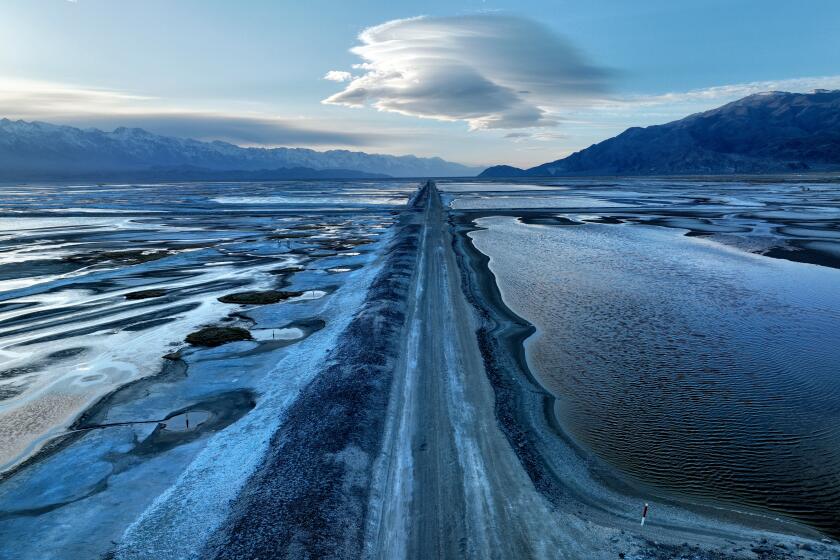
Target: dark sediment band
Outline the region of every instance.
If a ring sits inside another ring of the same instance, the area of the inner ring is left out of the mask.
[[[412,215],[407,213],[386,254],[383,268],[369,288],[363,307],[358,311],[332,352],[326,368],[301,393],[288,410],[281,428],[274,434],[264,463],[251,478],[235,503],[227,528],[213,538],[202,556],[223,559],[246,558],[357,558],[361,556],[373,459],[379,452],[399,341],[404,330],[407,294],[416,263],[420,226],[411,221]]]
[[[523,342],[535,332],[535,327],[511,311],[504,302],[489,266],[489,258],[475,247],[467,233],[480,229],[474,223],[475,215],[471,213],[452,213],[450,220],[454,228],[453,245],[458,261],[462,280],[462,291],[481,319],[477,334],[486,372],[496,394],[495,404],[497,417],[501,427],[535,486],[555,505],[568,495],[568,488],[560,482],[535,434],[551,432],[563,437],[562,431],[558,430],[553,410],[554,397],[543,388],[529,371]]]

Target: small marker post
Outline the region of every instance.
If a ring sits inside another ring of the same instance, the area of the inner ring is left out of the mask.
[[[644,506],[641,519],[641,526],[644,526],[648,512],[649,507],[648,503],[645,503]]]

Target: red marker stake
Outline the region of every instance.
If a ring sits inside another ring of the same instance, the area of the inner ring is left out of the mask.
[[[645,503],[643,510],[641,521],[641,526],[644,526],[649,507],[647,503]]]

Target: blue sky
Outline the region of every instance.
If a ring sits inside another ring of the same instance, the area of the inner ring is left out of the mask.
[[[430,155],[477,165],[497,163],[532,165],[557,158],[633,126],[664,122],[765,89],[809,90],[817,87],[840,88],[840,1],[618,1],[366,1],[76,0],[4,0],[0,5],[0,116],[42,120],[109,129],[120,125],[141,126],[160,133],[231,141],[243,145],[288,145]]]

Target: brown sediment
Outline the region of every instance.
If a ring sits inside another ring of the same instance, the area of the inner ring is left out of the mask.
[[[583,225],[583,223],[565,217],[553,215],[543,215],[533,214],[531,215],[523,216],[520,220],[523,224],[534,225],[567,226]]]
[[[588,223],[596,223],[612,225],[624,223],[621,219],[613,216],[600,216],[596,218],[584,219],[581,221]]]
[[[288,239],[296,239],[309,238],[311,234],[288,232],[290,233],[277,233],[271,234],[266,237],[269,239],[277,240]]]
[[[162,297],[168,292],[164,289],[149,289],[147,290],[143,290],[132,292],[125,294],[125,298],[128,300],[139,300],[144,299]]]
[[[294,225],[289,227],[288,229],[293,230],[314,230],[323,229],[325,226],[317,224],[300,224]]]
[[[808,247],[797,240],[790,241],[791,247],[773,247],[761,253],[764,256],[796,262],[811,264],[840,269],[840,256],[825,251],[821,251]]]
[[[290,274],[298,272],[305,270],[305,267],[299,266],[286,266],[273,269],[267,271],[272,274]]]
[[[319,242],[319,246],[324,249],[343,250],[352,249],[359,246],[372,243],[376,240],[364,238],[350,238],[346,239],[338,239],[324,240]]]
[[[249,331],[240,327],[206,327],[198,331],[189,334],[186,338],[186,342],[192,345],[197,346],[214,347],[231,342],[240,341],[248,341],[253,339]]]
[[[219,297],[217,300],[223,303],[253,305],[264,305],[277,303],[295,297],[301,296],[304,292],[298,291],[265,290],[267,291],[248,291],[229,294]]]

